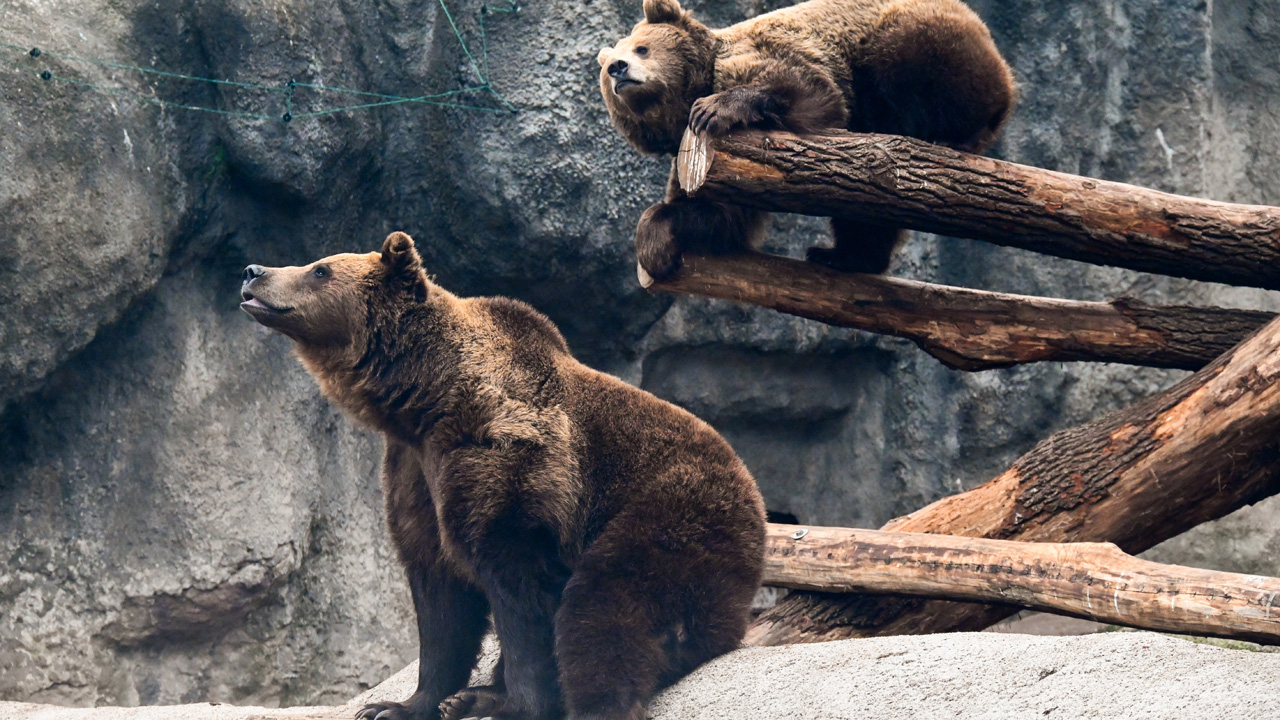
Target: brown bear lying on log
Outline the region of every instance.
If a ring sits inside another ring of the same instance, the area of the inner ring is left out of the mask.
[[[686,127],[717,136],[742,128],[783,129],[801,133],[833,128],[910,136],[976,153],[992,143],[1013,105],[1015,93],[1012,75],[981,19],[959,0],[811,0],[717,30],[707,28],[673,0],[643,0],[644,19],[629,36],[599,53],[601,91],[612,121],[627,141],[640,151],[655,154],[676,154]],[[665,202],[650,207],[642,217],[636,232],[637,258],[642,268],[658,281],[669,278],[679,266],[680,252],[736,253],[758,246],[768,214],[750,208],[717,204],[685,195],[672,168]],[[833,218],[834,249],[811,248],[807,258],[846,271],[880,273],[886,270],[902,231],[846,218]]]
[[[762,575],[765,520],[762,500],[748,470],[712,427],[667,402],[576,362],[553,323],[523,303],[503,298],[458,298],[428,280],[410,236],[393,232],[378,253],[334,255],[303,267],[269,268],[251,264],[244,272],[241,307],[260,323],[291,338],[298,356],[333,403],[385,436],[384,487],[388,524],[413,594],[420,642],[419,686],[408,702],[371,704],[359,713],[364,718],[431,720],[486,716],[508,720],[541,720],[569,714],[574,719],[643,720],[646,701],[700,664],[737,646],[746,629],[750,602]],[[491,612],[502,652],[492,686],[466,688]]]

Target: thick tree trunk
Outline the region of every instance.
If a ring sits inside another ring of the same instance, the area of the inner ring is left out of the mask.
[[[1215,636],[1280,645],[1280,579],[1205,570],[1149,562],[1130,556],[1111,543],[1034,543],[928,534],[781,525],[769,526],[764,583],[787,588],[833,592],[869,592],[1000,603],[1156,631]]]
[[[949,497],[888,524],[882,529],[1040,542],[1113,542],[1128,553],[1137,553],[1190,528],[1277,493],[1280,484],[1280,320],[1274,320],[1247,341],[1166,392],[1089,423],[1052,434],[995,479],[971,491]],[[769,645],[863,636],[981,629],[1007,615],[1010,609],[985,605],[868,596],[795,593],[758,618],[748,635],[748,642]]]
[[[1188,278],[1280,290],[1280,208],[1231,204],[1174,195],[1125,184],[1069,175],[964,153],[905,137],[847,133],[801,136],[780,132],[749,131],[711,140],[687,135],[679,157],[678,174],[685,191],[714,200],[807,215],[859,217],[895,226],[975,239],[1093,263]]]
[[[645,287],[745,302],[836,325],[907,338],[950,367],[972,371],[1043,361],[1096,361],[1195,370],[1208,364],[1274,317],[1274,313],[1231,309],[1149,305],[1129,298],[1102,302],[1060,300],[972,290],[874,275],[841,273],[817,264],[762,254],[715,257],[686,255],[676,276],[659,284],[642,275]]]

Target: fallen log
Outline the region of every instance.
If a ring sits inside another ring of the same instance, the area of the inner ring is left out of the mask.
[[[1248,340],[1163,393],[1083,425],[1053,433],[996,478],[968,492],[948,497],[884,526],[885,530],[1046,542],[1113,542],[1127,553],[1138,553],[1190,528],[1275,494],[1280,488],[1280,319],[1272,321]],[[768,645],[889,634],[907,634],[981,629],[1010,614],[1010,608],[944,601],[796,592],[759,617],[747,635],[750,643]]]
[[[841,273],[814,263],[761,254],[713,257],[685,255],[680,270],[671,278],[658,284],[641,271],[641,283],[647,288],[712,297],[753,304],[835,325],[906,338],[951,368],[973,371],[1044,361],[1089,361],[1196,370],[1211,362],[1275,316],[1268,312],[1215,308],[1152,305],[1126,298],[1104,302],[1061,300],[964,289],[876,275]]]
[[[1143,629],[1280,644],[1280,579],[1152,563],[1127,554],[1111,543],[1035,543],[926,534],[838,528],[769,525],[766,548],[765,583],[772,586],[839,593],[858,592],[905,595],[998,603]]]
[[[796,135],[784,132],[745,131],[714,140],[687,133],[677,163],[678,179],[687,193],[722,202],[817,216],[852,216],[901,227],[984,241],[1087,262],[1186,278],[1280,290],[1280,208],[1225,203],[1175,195],[1126,184],[1071,175],[964,153],[906,137],[868,134]]]

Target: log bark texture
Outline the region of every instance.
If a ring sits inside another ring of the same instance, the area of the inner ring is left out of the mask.
[[[783,132],[746,131],[721,138],[686,137],[679,157],[678,176],[687,193],[723,202],[818,216],[848,216],[883,222],[887,225],[974,239],[1087,262],[1186,278],[1280,290],[1280,208],[1225,203],[1170,194],[1131,185],[1059,173],[965,153],[901,136],[841,133],[800,136]]]
[[[1127,554],[1111,543],[1033,543],[887,531],[771,525],[767,536],[765,584],[803,590],[896,594],[999,603],[1150,630],[1248,640],[1280,645],[1280,579],[1183,567],[1145,561]]]
[[[1280,320],[1274,320],[1245,342],[1165,392],[1091,422],[1052,434],[990,482],[887,523],[885,530],[1046,542],[1112,542],[1128,553],[1137,553],[1202,523],[1280,492]],[[933,600],[795,593],[759,617],[748,634],[748,642],[767,645],[890,634],[908,634],[981,629],[1011,613],[1008,608]]]
[[[1107,302],[1059,300],[973,290],[874,275],[841,273],[817,264],[762,254],[715,257],[684,255],[681,268],[673,278],[657,284],[641,271],[641,281],[647,288],[720,298],[754,304],[830,324],[907,338],[951,368],[973,371],[1044,361],[1093,361],[1196,370],[1203,367],[1275,317],[1274,313],[1232,309],[1150,305],[1127,297]]]

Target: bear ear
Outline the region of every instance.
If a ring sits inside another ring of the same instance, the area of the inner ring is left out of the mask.
[[[404,232],[393,232],[384,241],[381,252],[381,262],[387,270],[387,279],[402,282],[406,288],[410,290],[419,301],[425,299],[427,287],[420,256],[411,237]]]
[[[600,50],[597,56],[597,61],[600,66],[604,67],[608,61],[608,57],[613,48],[609,47],[605,47]]]
[[[684,12],[677,0],[643,0],[643,8],[646,21],[652,24],[659,24],[663,23],[672,24],[677,23],[684,17]]]

